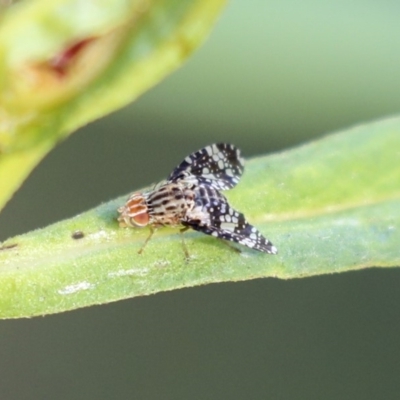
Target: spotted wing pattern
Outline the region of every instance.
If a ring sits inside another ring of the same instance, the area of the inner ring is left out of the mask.
[[[244,169],[244,161],[240,155],[240,150],[230,144],[220,143],[208,146],[186,157],[181,164],[177,166],[169,176],[168,181],[173,182],[194,177],[198,184],[208,185],[218,190],[227,190],[233,188],[239,181]]]
[[[217,199],[211,199],[211,201],[203,201],[202,213],[208,217],[201,221],[195,219],[191,220],[182,221],[182,225],[189,226],[193,229],[209,235],[237,243],[259,251],[271,254],[276,254],[278,249],[253,226],[247,222],[243,214],[233,209],[228,203],[225,197],[222,196]]]

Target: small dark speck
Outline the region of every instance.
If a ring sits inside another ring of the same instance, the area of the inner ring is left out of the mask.
[[[71,236],[73,240],[74,239],[76,240],[84,238],[84,236],[85,236],[83,232],[79,230],[78,230],[74,232],[73,232]]]
[[[18,246],[19,245],[15,243],[13,244],[8,245],[0,246],[0,251],[7,250],[14,248]]]

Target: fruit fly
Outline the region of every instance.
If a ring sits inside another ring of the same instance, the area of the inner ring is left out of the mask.
[[[118,209],[119,215],[118,221],[121,227],[150,227],[150,234],[139,252],[141,253],[157,228],[164,226],[182,226],[181,232],[191,228],[197,231],[222,239],[240,244],[259,251],[271,254],[277,254],[277,248],[253,226],[247,222],[243,214],[230,206],[226,198],[220,191],[232,189],[239,182],[244,170],[244,161],[241,157],[240,150],[230,144],[221,143],[210,145],[187,156],[171,173],[168,178],[146,191],[133,193],[124,205]],[[185,254],[188,259],[188,252],[182,238]]]

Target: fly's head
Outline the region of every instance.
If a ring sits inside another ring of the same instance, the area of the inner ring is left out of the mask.
[[[150,223],[150,219],[148,207],[145,196],[141,193],[134,193],[128,199],[124,206],[118,208],[119,215],[118,219],[120,227],[142,227],[146,226]]]

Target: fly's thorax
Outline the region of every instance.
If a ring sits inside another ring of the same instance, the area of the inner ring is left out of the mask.
[[[146,194],[140,193],[135,193],[130,196],[125,205],[119,208],[118,211],[120,214],[118,220],[121,227],[125,227],[129,226],[134,227],[143,227],[147,225],[151,222],[146,199]]]
[[[146,199],[151,223],[161,225],[179,225],[189,209],[194,205],[194,193],[186,187],[182,182],[166,182],[156,187],[156,189],[151,192],[149,192]]]

